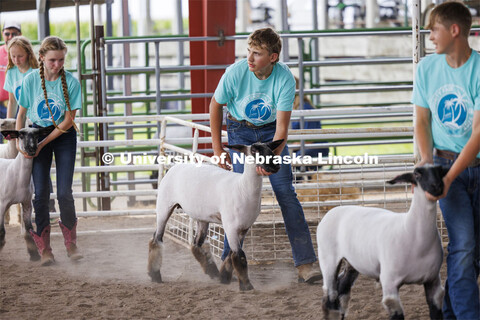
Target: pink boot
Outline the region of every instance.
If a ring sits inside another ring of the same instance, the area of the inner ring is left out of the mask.
[[[64,226],[60,220],[59,224],[63,234],[64,238],[64,243],[66,247],[67,251],[67,254],[70,259],[75,261],[78,260],[82,259],[83,257],[78,251],[78,249],[76,245],[76,231],[77,221],[74,225],[70,231],[65,225]]]
[[[47,266],[52,264],[55,262],[51,247],[50,246],[50,234],[51,228],[50,225],[46,226],[39,237],[31,228],[29,231],[32,236],[42,260],[40,261],[42,266]]]

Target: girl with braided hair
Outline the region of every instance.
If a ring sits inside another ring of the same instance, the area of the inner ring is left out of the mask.
[[[76,247],[76,228],[77,222],[74,201],[72,193],[73,174],[76,154],[77,128],[74,122],[76,113],[81,107],[80,83],[72,74],[64,69],[64,65],[67,48],[63,40],[53,35],[44,39],[39,50],[39,69],[33,71],[24,78],[19,101],[19,108],[16,125],[17,130],[24,128],[26,116],[32,121],[34,127],[46,127],[50,129],[46,135],[40,137],[37,152],[34,157],[32,174],[33,178],[35,193],[33,202],[37,231],[29,230],[33,237],[41,256],[41,265],[49,265],[55,262],[50,245],[50,229],[49,200],[50,194],[49,179],[53,155],[55,155],[57,184],[57,198],[60,210],[60,219],[59,223],[64,237],[68,255],[72,261],[83,258]]]

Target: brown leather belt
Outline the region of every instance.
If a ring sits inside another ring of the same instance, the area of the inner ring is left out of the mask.
[[[459,154],[451,151],[436,149],[435,147],[434,151],[434,155],[445,159],[455,161],[458,157]],[[480,166],[480,158],[475,158],[469,165],[468,167],[475,167]]]
[[[235,118],[229,113],[227,113],[227,118],[232,121],[240,123],[247,126],[247,127],[254,128],[261,128],[266,126],[271,125],[275,123],[275,121],[273,122],[258,126],[245,120],[238,120]]]

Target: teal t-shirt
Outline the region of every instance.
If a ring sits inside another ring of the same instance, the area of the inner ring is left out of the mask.
[[[15,66],[6,71],[6,77],[4,86],[4,90],[9,91],[7,92],[13,93],[17,102],[18,103],[20,96],[22,86],[22,82],[26,75],[27,75],[33,71],[35,69],[29,68],[25,73],[21,73],[17,66]]]
[[[295,95],[295,80],[287,65],[281,62],[277,62],[274,66],[271,74],[266,80],[259,80],[254,73],[249,70],[247,59],[244,59],[235,63],[227,68],[218,85],[215,91],[214,96],[217,102],[221,104],[227,104],[227,109],[233,117],[239,120],[245,120],[256,125],[263,125],[276,121],[276,110],[285,111],[291,111],[293,108],[293,103]]]
[[[460,153],[471,136],[472,131],[474,111],[480,110],[480,55],[472,49],[472,54],[465,64],[458,68],[453,68],[448,65],[445,54],[435,54],[425,57],[418,65],[412,98],[412,103],[418,106],[430,109],[432,117],[432,132],[434,148]],[[480,152],[476,157],[480,157]]]
[[[40,126],[45,127],[53,125],[50,112],[45,102],[44,93],[41,86],[40,70],[36,69],[24,78],[19,102],[21,106],[27,109],[27,117],[34,123]],[[55,122],[58,126],[64,119],[65,113],[68,109],[65,100],[62,87],[61,76],[54,81],[45,81],[49,105],[52,111]],[[79,81],[69,72],[65,71],[71,110],[77,110],[81,108],[81,93]]]

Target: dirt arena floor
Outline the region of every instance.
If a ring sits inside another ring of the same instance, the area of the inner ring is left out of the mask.
[[[147,244],[154,231],[154,218],[113,218],[79,218],[79,231],[104,229],[116,229],[136,227],[147,228],[146,231],[133,233],[105,232],[79,235],[78,244],[85,258],[77,263],[73,263],[67,258],[59,228],[52,228],[52,245],[57,264],[47,267],[40,267],[37,262],[30,262],[19,226],[7,226],[6,244],[0,255],[0,319],[202,319],[321,319],[321,304],[322,292],[321,281],[318,285],[297,284],[295,269],[291,263],[280,263],[249,266],[250,277],[255,290],[239,293],[237,282],[225,286],[206,277],[188,249],[169,239],[165,239],[165,252],[162,275],[165,282],[161,284],[151,282],[146,272],[148,248]],[[361,276],[357,281],[352,293],[348,319],[386,319],[387,315],[381,304],[381,288],[372,280]],[[428,311],[423,292],[423,286],[409,285],[401,288],[401,297],[407,319],[428,319]]]

